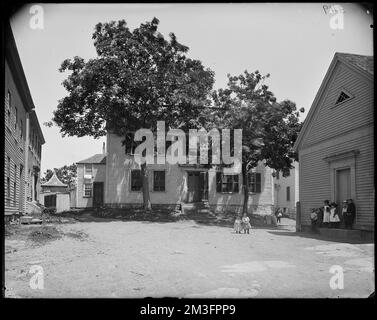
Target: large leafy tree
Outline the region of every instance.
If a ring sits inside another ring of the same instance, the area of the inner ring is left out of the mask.
[[[70,165],[64,165],[63,167],[51,169],[47,169],[44,175],[41,179],[42,183],[46,183],[52,176],[54,172],[55,172],[60,181],[66,184],[71,188],[76,185],[77,171],[77,166],[76,164],[72,164]]]
[[[88,135],[97,138],[104,135],[109,131],[124,137],[123,143],[127,146],[133,138],[133,133],[140,128],[147,128],[155,132],[157,120],[164,120],[167,127],[185,129],[198,126],[201,110],[211,102],[208,98],[214,82],[214,73],[209,69],[204,67],[201,62],[187,57],[188,47],[178,42],[174,33],[170,33],[167,40],[158,30],[159,20],[153,17],[152,21],[144,23],[132,31],[127,26],[124,20],[107,23],[98,23],[92,36],[98,57],[86,61],[77,56],[62,63],[60,71],[70,73],[63,83],[68,92],[67,96],[60,100],[53,117],[53,122],[59,126],[63,135],[83,137]],[[144,207],[147,211],[151,209],[148,184],[148,172],[145,163],[141,166]]]
[[[246,71],[238,76],[228,76],[228,83],[227,88],[214,91],[213,98],[216,109],[212,109],[208,117],[207,127],[216,126],[220,128],[243,129],[242,146],[242,170],[244,199],[243,212],[247,212],[249,193],[248,173],[257,166],[259,161],[264,161],[265,165],[282,172],[285,177],[292,167],[292,163],[296,156],[292,150],[294,143],[301,128],[299,117],[300,112],[304,112],[303,108],[297,110],[296,105],[292,101],[286,100],[278,103],[274,95],[265,83],[270,74],[263,75],[256,71],[252,73]]]

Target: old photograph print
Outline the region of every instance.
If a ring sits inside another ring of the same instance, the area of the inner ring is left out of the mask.
[[[375,292],[374,245],[375,204],[374,177],[374,94],[373,5],[351,3],[232,3],[76,4],[42,3],[21,5],[5,22],[4,75],[4,250],[4,297],[9,298],[237,298],[368,298]],[[185,310],[152,306],[147,304],[138,313],[173,317],[179,313],[233,315],[232,305],[189,307]]]

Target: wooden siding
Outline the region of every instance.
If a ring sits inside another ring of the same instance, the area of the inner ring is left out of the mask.
[[[5,101],[4,116],[5,126],[4,130],[5,142],[4,165],[4,208],[5,214],[22,213],[27,213],[27,201],[32,201],[33,191],[33,167],[37,165],[40,169],[40,154],[38,154],[36,145],[31,146],[29,142],[29,134],[30,130],[41,142],[44,137],[40,137],[36,128],[38,124],[30,123],[29,117],[20,94],[22,88],[18,87],[7,61],[5,61]],[[10,198],[7,194],[7,180],[8,176],[10,181]],[[40,176],[39,172],[37,187],[37,200],[39,194]],[[15,129],[16,115],[15,106],[17,109],[17,125]],[[8,156],[10,159],[10,169],[8,173]],[[22,175],[20,178],[20,168],[21,164],[23,168]],[[8,110],[10,110],[10,124],[8,121]],[[14,194],[14,183],[16,183],[16,191]],[[9,100],[8,92],[9,90],[11,99]],[[21,135],[21,128],[22,130],[22,138]]]
[[[302,225],[310,225],[310,209],[314,207],[319,207],[323,205],[323,199],[336,200],[331,198],[330,179],[330,169],[329,165],[324,159],[326,156],[352,150],[359,150],[359,154],[356,158],[356,170],[355,174],[356,178],[356,197],[355,201],[357,212],[355,224],[355,228],[364,229],[372,229],[374,225],[374,147],[372,130],[366,131],[366,135],[358,135],[358,129],[348,135],[339,143],[328,141],[327,145],[320,149],[321,147],[304,150],[300,153],[300,198],[302,213]]]
[[[84,197],[84,164],[77,164],[77,178],[76,201],[76,205],[78,208],[93,207],[93,197]],[[92,182],[104,182],[105,186],[106,176],[106,164],[93,164],[92,178]]]
[[[373,82],[351,69],[345,64],[338,62],[334,69],[333,73],[319,103],[318,108],[309,129],[304,137],[303,149],[329,138],[343,134],[347,132],[369,124],[373,122]],[[343,88],[352,94],[353,98],[336,106],[335,103],[340,93]]]
[[[19,200],[23,202],[21,211],[25,213],[26,205],[24,204],[25,186],[25,165],[24,160],[26,125],[26,110],[24,109],[22,101],[16,86],[7,61],[5,62],[5,103],[4,114],[5,126],[4,130],[5,142],[4,167],[4,206],[5,214],[11,214],[19,212],[20,205]],[[10,195],[8,198],[7,191],[7,180],[8,176],[10,181]],[[23,139],[20,138],[20,127],[21,121],[22,120]],[[20,180],[20,165],[23,165],[23,175]],[[16,119],[15,107],[17,107],[17,128],[14,127]],[[8,126],[8,110],[10,110],[10,123]],[[14,183],[16,183],[16,198],[14,195]],[[8,156],[10,159],[10,169],[8,172]],[[11,101],[9,101],[8,90],[10,93]],[[15,170],[15,164],[16,166],[16,173]]]

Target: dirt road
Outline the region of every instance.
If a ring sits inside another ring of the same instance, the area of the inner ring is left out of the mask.
[[[81,222],[56,225],[62,236],[55,240],[35,245],[26,240],[7,236],[5,261],[6,297],[52,297],[56,298],[79,297],[163,297],[167,296],[182,297],[357,297],[367,297],[374,289],[374,244],[351,244],[325,241],[297,235],[289,223],[280,230],[262,229],[253,229],[250,235],[235,234],[231,228],[198,224],[193,221],[162,223],[111,221],[97,222]],[[330,278],[335,275],[329,271],[332,266],[340,266],[344,274],[344,288],[332,290],[330,286]],[[29,284],[33,274],[28,272],[32,266],[40,266],[43,279],[43,289],[32,289]]]

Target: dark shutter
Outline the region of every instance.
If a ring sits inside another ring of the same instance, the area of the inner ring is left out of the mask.
[[[222,191],[221,188],[221,182],[222,184],[221,177],[221,172],[216,172],[216,191],[220,193]]]
[[[261,193],[261,173],[255,173],[255,192],[257,193]]]
[[[238,175],[234,175],[233,178],[233,192],[239,192],[239,177]]]

